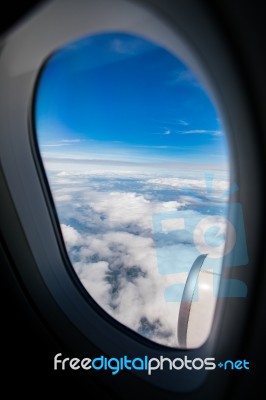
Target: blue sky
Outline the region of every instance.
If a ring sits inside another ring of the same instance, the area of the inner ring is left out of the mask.
[[[93,36],[80,40],[65,47],[54,54],[48,61],[43,71],[39,82],[35,114],[38,139],[43,153],[61,156],[132,161],[154,160],[198,163],[203,162],[222,163],[227,161],[226,142],[217,113],[210,99],[190,69],[175,56],[157,45],[138,37],[122,33],[107,33]]]

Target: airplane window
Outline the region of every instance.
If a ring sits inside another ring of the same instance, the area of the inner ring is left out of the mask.
[[[176,348],[182,347],[193,348],[200,346],[207,338],[211,328],[219,286],[219,280],[225,248],[226,233],[230,227],[226,221],[228,204],[229,158],[226,139],[221,120],[211,99],[194,72],[173,53],[141,37],[120,31],[93,35],[71,43],[52,54],[41,71],[36,90],[34,117],[38,147],[51,190],[67,252],[77,276],[91,297],[114,319],[144,337],[158,344]],[[192,272],[197,271],[192,292],[188,292]]]

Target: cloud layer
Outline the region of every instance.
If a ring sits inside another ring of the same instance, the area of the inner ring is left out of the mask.
[[[94,173],[71,171],[53,171],[48,174],[67,250],[76,272],[82,283],[90,295],[103,309],[117,320],[140,334],[158,343],[177,348],[177,322],[180,303],[176,301],[165,301],[165,288],[179,283],[184,284],[189,270],[198,253],[197,246],[204,225],[193,235],[194,227],[204,217],[212,215],[219,222],[225,212],[224,201],[220,196],[228,186],[226,181],[214,180],[212,193],[207,193],[204,179],[197,179],[168,176],[160,177],[148,174],[137,174],[132,171],[128,174],[117,170],[113,174],[104,173],[95,167]],[[175,229],[175,220],[177,216],[185,218],[186,230]],[[221,237],[214,235],[212,246],[220,246]],[[156,217],[164,221],[163,227],[158,230],[155,225]],[[165,274],[165,264],[168,269]]]

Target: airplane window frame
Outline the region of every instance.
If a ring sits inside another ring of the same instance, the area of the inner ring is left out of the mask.
[[[45,282],[48,290],[62,309],[88,340],[93,341],[108,354],[115,355],[113,346],[115,342],[116,355],[140,356],[148,354],[151,358],[161,355],[174,358],[189,355],[190,358],[215,356],[218,332],[221,328],[221,314],[225,315],[225,308],[230,306],[231,301],[219,299],[213,328],[208,340],[201,348],[190,350],[171,349],[153,344],[144,338],[134,337],[134,333],[107,319],[101,312],[90,305],[82,291],[82,286],[70,267],[66,270],[65,265],[69,262],[58,228],[58,222],[49,191],[38,157],[34,140],[32,120],[32,103],[34,99],[34,91],[40,69],[53,50],[77,37],[81,34],[92,34],[96,28],[90,29],[87,22],[78,29],[73,25],[62,24],[64,32],[56,33],[56,17],[51,22],[50,15],[60,15],[60,21],[71,19],[71,2],[68,10],[64,11],[65,3],[59,0],[40,8],[39,14],[13,32],[6,38],[0,61],[0,76],[3,83],[3,92],[8,100],[5,104],[1,104],[1,112],[5,133],[1,138],[3,168],[17,211],[38,266],[38,270]],[[236,150],[238,145],[236,133],[239,129],[239,122],[229,109],[229,104],[237,100],[236,115],[244,115],[242,126],[250,148],[249,153],[253,161],[251,134],[253,127],[247,113],[242,112],[246,109],[245,98],[242,94],[237,75],[224,44],[212,23],[202,8],[198,9],[202,20],[206,20],[207,28],[215,34],[204,46],[204,33],[200,35],[199,26],[192,27],[192,17],[183,1],[180,5],[181,11],[174,23],[169,16],[161,12],[157,15],[154,9],[145,8],[136,2],[102,0],[99,4],[110,9],[108,20],[119,26],[119,16],[129,9],[136,12],[127,14],[136,16],[140,12],[145,12],[160,25],[167,26],[175,38],[186,61],[193,64],[213,95],[226,125],[226,130],[230,135],[232,153],[231,158],[234,167],[233,176],[240,178],[239,169],[240,161]],[[158,381],[158,375],[145,376],[135,371],[136,375],[159,387],[176,392],[187,392],[199,387],[206,378],[207,371],[192,371],[182,370],[172,379],[173,375],[161,370],[163,378]],[[51,41],[49,52],[41,37],[40,20],[43,29],[48,20]],[[211,61],[211,47],[219,47],[222,64],[217,71],[217,62],[213,65]],[[236,86],[228,90],[221,85],[229,76],[229,81],[236,82]],[[80,1],[75,4],[81,16],[84,8],[89,12],[85,2]],[[17,118],[12,122],[10,118],[10,110],[17,111]],[[134,21],[137,27],[131,31],[139,34],[143,29]],[[256,162],[251,172],[252,178],[256,180]],[[30,59],[30,51],[37,54],[35,61]],[[29,59],[19,49],[21,44],[24,51],[28,51]],[[91,329],[91,318],[95,321],[95,329]],[[222,77],[221,83],[217,86],[217,77]],[[244,272],[244,277],[248,280],[248,274]],[[112,343],[108,343],[108,338],[112,337]],[[74,292],[75,302],[70,294]],[[76,309],[83,311],[76,315]],[[67,284],[62,285],[62,277]],[[192,57],[191,49],[196,51]],[[29,40],[30,36],[34,36],[34,40]],[[232,321],[232,315],[226,318]],[[227,104],[228,97],[233,97]],[[25,44],[28,39],[30,46]],[[106,18],[102,23],[107,24]],[[239,307],[236,303],[234,310]],[[30,48],[34,44],[35,49]],[[201,60],[201,66],[197,60]],[[147,24],[149,30],[151,25]],[[18,185],[17,176],[20,181]]]

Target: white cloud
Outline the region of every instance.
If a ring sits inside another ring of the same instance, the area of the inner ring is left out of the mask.
[[[135,224],[144,229],[151,229],[152,225],[152,217],[154,213],[170,211],[175,211],[182,205],[176,201],[160,202],[153,202],[149,200],[142,195],[132,192],[96,192],[90,191],[86,197],[94,211],[106,215],[112,226],[114,227],[131,224]]]
[[[191,233],[197,221],[204,216],[200,212],[191,210],[188,207],[198,200],[193,196],[185,196],[181,189],[186,187],[204,190],[206,181],[202,179],[163,177],[152,177],[152,175],[133,171],[129,172],[124,168],[124,174],[116,170],[109,174],[104,174],[104,170],[72,171],[59,171],[51,174],[50,179],[65,242],[75,270],[83,285],[96,302],[108,313],[123,324],[158,343],[170,346],[177,347],[176,330],[180,303],[166,301],[164,297],[166,288],[179,283],[184,284],[189,270],[198,253]],[[164,228],[158,238],[154,229],[154,215],[169,216],[169,220],[162,224]],[[182,226],[171,222],[171,214],[183,213],[186,231],[182,230]],[[226,186],[225,181],[213,181],[216,190],[223,190]],[[166,189],[171,193],[176,190],[176,199],[168,199]],[[197,232],[194,240],[200,241],[201,232]],[[213,242],[214,247],[219,245],[219,235]],[[167,274],[163,273],[164,266],[171,267]],[[210,269],[214,265],[206,263],[206,268]],[[161,188],[165,194],[160,198]],[[117,190],[120,184],[124,189]]]
[[[178,71],[174,71],[172,74],[172,78],[170,82],[172,84],[189,84],[196,87],[201,87],[201,86],[198,80],[191,70],[185,69],[187,70]]]
[[[101,261],[94,263],[85,263],[81,261],[74,264],[75,269],[80,280],[85,288],[95,301],[103,307],[106,311],[110,313],[111,311],[109,304],[109,294],[108,292],[109,288],[109,284],[105,280],[105,275],[108,268],[108,263],[105,261]]]
[[[82,140],[78,139],[64,139],[62,140],[61,141],[61,142],[66,143],[78,143]]]
[[[176,346],[176,326],[179,304],[164,301],[164,288],[172,284],[185,282],[186,274],[182,273],[174,276],[164,276],[160,274],[157,267],[156,254],[152,238],[145,238],[121,231],[119,232],[111,232],[93,237],[82,238],[83,247],[79,255],[81,261],[74,263],[75,269],[83,285],[95,300],[110,314],[120,322],[136,331],[140,330],[142,318],[148,320],[152,326],[157,321],[161,321],[160,335],[150,332],[150,338],[162,344]],[[92,262],[85,259],[91,259],[96,255],[105,260]],[[105,261],[106,257],[110,262]]]
[[[148,51],[151,47],[152,49],[153,45],[147,42],[141,41],[137,38],[129,38],[123,39],[115,38],[110,41],[110,48],[113,52],[126,56],[134,56],[142,53]]]
[[[59,202],[68,202],[72,200],[72,196],[68,194],[61,194],[63,195],[57,194],[56,197],[56,201]]]
[[[40,147],[58,147],[67,146],[70,144],[66,143],[56,143],[54,144],[41,144]]]
[[[206,187],[206,179],[190,179],[182,178],[167,177],[165,178],[160,178],[148,179],[147,182],[148,183],[159,186],[166,186],[178,189],[199,189],[210,190],[212,195],[214,195],[220,192],[224,192],[229,189],[229,184],[228,180],[223,180],[219,179],[219,180],[216,179],[211,182],[211,187],[209,188]]]
[[[78,232],[78,231],[71,226],[69,225],[61,224],[61,228],[65,243],[68,248],[70,248],[77,245],[81,245],[83,243],[81,235]]]
[[[197,129],[194,129],[190,130],[178,131],[179,134],[210,134],[214,136],[222,136],[223,134],[224,133],[220,130],[215,130]]]
[[[184,120],[179,119],[178,121],[178,125],[179,124],[183,126],[187,126],[190,124]]]

